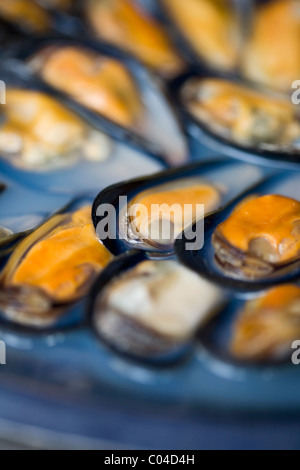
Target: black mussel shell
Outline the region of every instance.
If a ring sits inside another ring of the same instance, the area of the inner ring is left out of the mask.
[[[226,134],[223,128],[218,130],[213,120],[208,121],[201,120],[194,115],[188,108],[185,97],[187,92],[183,93],[187,86],[194,83],[199,80],[214,79],[224,80],[236,85],[246,87],[263,95],[285,100],[288,105],[290,103],[289,98],[275,91],[271,91],[242,79],[237,77],[233,77],[224,73],[208,72],[202,69],[195,69],[173,81],[170,87],[184,118],[189,133],[194,135],[196,132],[199,140],[208,147],[215,151],[221,152],[231,157],[257,164],[261,164],[286,169],[298,169],[300,162],[300,149],[298,140],[292,141],[288,144],[250,144],[239,143],[230,136]],[[295,105],[295,124],[300,124],[300,116]]]
[[[253,186],[224,208],[206,217],[204,221],[204,243],[202,248],[197,247],[194,249],[190,247],[191,240],[194,241],[197,228],[196,224],[191,228],[184,232],[182,237],[177,240],[175,244],[175,251],[181,261],[186,265],[210,281],[224,287],[233,289],[238,292],[250,292],[261,291],[273,286],[292,282],[300,277],[300,259],[281,266],[277,266],[263,278],[250,279],[229,273],[227,269],[221,268],[215,257],[216,253],[212,241],[217,227],[229,217],[237,206],[249,197],[267,194],[278,194],[295,199],[296,191],[299,186],[299,182],[300,174],[288,172],[283,172],[266,178],[264,182]],[[237,258],[238,265],[242,268],[243,260]],[[298,190],[299,201],[300,195]]]
[[[147,281],[148,275],[133,271],[145,263],[156,264],[155,270],[160,263],[171,263],[175,261],[165,261],[137,251],[133,251],[119,257],[104,270],[95,284],[89,304],[88,314],[91,325],[98,337],[111,348],[123,355],[155,365],[165,365],[183,359],[192,351],[192,338],[183,337],[179,339],[174,333],[168,335],[144,324],[142,318],[140,321],[108,306],[107,297],[115,287],[130,279],[131,275],[141,275],[141,279]],[[218,312],[224,300],[223,294],[212,286],[213,292],[211,296],[214,300],[211,307],[211,315]]]
[[[146,251],[159,253],[163,256],[171,256],[174,252],[174,242],[170,241],[163,244],[158,241],[141,239],[137,234],[133,233],[130,221],[128,217],[128,208],[135,198],[144,192],[150,193],[152,189],[174,185],[186,183],[190,178],[191,182],[197,182],[210,185],[219,193],[220,198],[219,207],[227,203],[248,187],[264,178],[264,172],[257,172],[257,168],[225,159],[215,159],[197,163],[191,164],[181,168],[166,171],[149,177],[136,179],[109,187],[100,193],[94,201],[92,212],[93,222],[99,237],[104,244],[113,254],[118,255],[132,249],[140,249]]]
[[[237,295],[232,290],[229,295],[231,299],[220,314],[216,317],[211,319],[208,323],[198,334],[197,338],[199,346],[205,350],[212,359],[227,363],[242,369],[247,368],[252,368],[256,369],[285,366],[291,363],[291,357],[293,353],[292,344],[293,340],[285,340],[284,335],[284,323],[281,323],[282,330],[280,330],[275,317],[272,325],[272,316],[266,318],[271,323],[265,323],[265,328],[268,328],[269,336],[266,341],[260,332],[261,328],[259,317],[255,318],[258,323],[255,330],[252,317],[248,314],[249,330],[248,339],[249,343],[245,347],[245,351],[242,353],[242,348],[241,337],[239,341],[239,354],[235,353],[233,349],[233,342],[237,333],[236,328],[243,315],[245,323],[245,308],[256,300],[267,295],[268,291],[263,290],[254,294],[242,295]],[[298,333],[299,327],[295,316],[295,340],[298,340]],[[272,328],[277,328],[277,332],[272,334]],[[292,325],[290,317],[289,324],[289,328]],[[258,313],[253,309],[253,315]],[[276,337],[277,345],[273,341]],[[256,348],[254,345],[256,341]]]
[[[172,103],[167,89],[162,82],[138,62],[130,55],[111,46],[87,39],[78,40],[65,38],[44,38],[37,43],[32,41],[30,46],[20,47],[14,56],[22,62],[26,63],[39,52],[53,47],[66,46],[85,48],[104,56],[120,61],[130,73],[139,88],[145,111],[145,121],[141,129],[127,128],[96,112],[76,102],[65,93],[55,90],[57,97],[69,101],[77,112],[96,127],[99,127],[114,138],[156,157],[172,166],[177,166],[189,160],[189,150],[185,132],[180,115]],[[46,89],[54,91],[54,87],[48,86],[43,82]]]
[[[41,240],[43,236],[50,232],[62,222],[58,222],[61,216],[73,213],[80,208],[92,203],[90,198],[76,198],[58,211],[36,228],[22,233],[13,235],[12,240],[6,242],[6,245],[0,246],[0,260],[2,260],[2,271],[0,283],[0,322],[7,328],[19,330],[20,328],[30,331],[57,331],[76,328],[81,325],[85,324],[84,306],[88,293],[86,293],[83,299],[75,300],[67,304],[58,302],[53,299],[41,289],[37,287],[24,286],[18,285],[4,286],[4,277],[7,264],[10,260],[10,256],[12,249],[8,250],[9,246],[13,244],[13,248],[16,248],[15,253],[17,253],[18,245],[26,240],[29,247]],[[24,257],[24,249],[28,250],[24,245],[21,249]]]

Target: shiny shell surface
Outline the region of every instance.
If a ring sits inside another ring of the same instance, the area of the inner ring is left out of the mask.
[[[281,172],[274,176],[268,177],[264,182],[260,183],[244,193],[226,207],[209,216],[205,220],[203,249],[194,251],[185,249],[189,234],[176,242],[176,251],[182,261],[210,280],[242,291],[250,291],[261,290],[266,287],[289,282],[298,278],[300,270],[300,263],[297,245],[299,237],[296,230],[297,216],[295,218],[295,212],[300,196],[298,187],[299,183],[299,174],[292,172]],[[243,228],[249,223],[246,238],[249,236],[250,245],[245,252],[234,247],[235,238],[239,233],[239,223],[234,224],[247,205],[257,209],[256,202],[260,203],[260,196],[265,204],[273,201],[271,213],[257,211],[259,216],[254,222],[251,228],[251,218],[253,214],[247,214]],[[224,221],[226,227],[232,228],[232,250],[230,245],[226,246],[218,241],[218,227],[224,227]],[[269,219],[263,230],[259,220],[260,216]],[[281,221],[276,203],[284,207]],[[274,223],[271,239],[268,234],[268,225]],[[281,254],[279,258],[275,257],[278,248]],[[291,203],[293,207],[292,213],[288,207]],[[251,244],[251,240],[255,241],[255,246]],[[220,265],[220,257],[224,264]],[[272,258],[270,251],[274,250]]]
[[[1,77],[6,85],[6,105],[1,107],[0,144],[1,168],[10,176],[36,189],[46,189],[52,192],[74,196],[80,193],[87,192],[96,194],[100,187],[131,177],[133,173],[137,176],[161,170],[165,166],[161,161],[123,141],[117,136],[112,136],[105,126],[95,125],[79,113],[68,100],[64,100],[38,81],[32,78],[23,66],[12,61],[8,61],[1,68]]]
[[[247,82],[240,78],[200,70],[196,70],[174,81],[172,85],[172,91],[176,94],[178,103],[185,117],[189,121],[187,125],[189,133],[196,135],[199,140],[212,149],[224,153],[232,158],[277,167],[296,169],[299,165],[299,116],[298,107],[291,102],[291,95],[287,95]]]
[[[182,164],[188,160],[188,147],[181,119],[170,101],[168,94],[162,82],[149,71],[130,56],[113,47],[88,40],[71,40],[63,38],[55,41],[48,39],[41,41],[38,46],[34,43],[18,50],[18,59],[22,60],[32,72],[39,76],[49,85],[67,97],[71,98],[76,105],[76,110],[97,125],[105,126],[114,135],[118,135],[124,141],[160,157],[172,165]],[[89,89],[89,93],[78,92],[83,88]],[[64,74],[57,73],[63,64]],[[73,85],[69,87],[70,79]]]
[[[108,188],[99,194],[94,203],[93,210],[93,219],[94,225],[98,233],[103,228],[104,222],[109,224],[113,233],[98,234],[99,237],[112,253],[119,254],[131,249],[137,248],[146,251],[159,252],[167,256],[173,253],[174,238],[182,232],[181,228],[190,224],[197,215],[195,210],[197,205],[202,205],[203,215],[219,208],[234,198],[247,187],[251,186],[263,178],[266,170],[261,171],[256,167],[242,163],[237,163],[224,160],[216,160],[203,163],[197,163],[174,170],[167,171],[152,177],[134,180]],[[186,221],[182,220],[182,212],[184,212],[184,205],[189,202],[193,207],[191,213],[187,214]],[[166,220],[166,229],[165,236],[160,229],[160,219]],[[112,209],[107,216],[105,209],[106,205],[111,205]],[[144,210],[139,211],[139,203],[142,204]],[[162,205],[166,205],[165,209]]]

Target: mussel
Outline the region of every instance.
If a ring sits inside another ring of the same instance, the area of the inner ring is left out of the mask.
[[[267,195],[265,196],[251,198],[240,205],[229,218],[218,226],[213,236],[212,241],[215,251],[216,260],[221,269],[230,275],[242,279],[259,279],[266,278],[278,270],[300,260],[300,202],[290,198],[278,195]]]
[[[57,47],[50,47],[42,51],[29,62],[30,67],[41,75],[43,79],[54,87],[68,94],[90,109],[104,115],[119,124],[130,128],[137,126],[143,114],[143,106],[134,80],[127,70],[119,61],[100,55],[93,51],[84,48],[72,46]]]
[[[225,206],[247,188],[252,188],[253,184],[261,181],[266,170],[243,163],[221,158],[194,163],[174,169],[170,169],[147,177],[133,179],[108,187],[99,193],[94,202],[92,214],[94,224],[99,238],[114,255],[118,255],[132,249],[138,249],[145,252],[158,252],[165,257],[170,257],[174,252],[174,240],[180,235],[181,240],[188,231],[188,243],[196,239],[201,245],[203,232],[204,216]],[[187,228],[193,221],[197,221],[192,234]]]
[[[232,354],[239,360],[255,362],[263,362],[287,359],[291,354],[292,343],[300,338],[300,287],[295,285],[286,285],[274,288],[258,297],[253,300],[248,301],[238,317],[235,324],[230,347]]]
[[[260,5],[257,9],[254,19],[253,30],[248,44],[243,55],[243,70],[245,75],[250,79],[277,89],[289,92],[292,84],[299,76],[300,70],[300,6],[298,0],[276,0]]]
[[[130,52],[147,65],[160,72],[163,76],[170,77],[174,76],[181,72],[184,66],[183,62],[171,41],[158,20],[139,4],[134,0],[87,0],[85,4],[87,18],[95,33],[98,37],[105,41]]]
[[[241,34],[238,16],[234,7],[234,2],[226,0],[160,0],[161,3],[168,15],[176,25],[182,36],[186,39],[194,53],[212,67],[224,70],[231,70],[237,67],[239,59],[239,54],[241,43]]]
[[[50,326],[61,316],[68,305],[77,301],[86,296],[93,282],[99,273],[111,261],[111,255],[97,239],[91,220],[91,208],[87,206],[74,212],[56,215],[23,240],[11,256],[1,274],[0,283],[0,306],[3,315],[14,322],[33,327],[43,327]]]
[[[175,240],[187,226],[204,215],[198,213],[198,207],[204,204],[204,213],[208,213],[220,207],[221,203],[221,194],[218,187],[199,178],[191,178],[184,180],[165,184],[139,193],[130,203],[128,209],[128,234],[130,238],[140,239],[145,243],[160,249],[165,249],[173,246]]]
[[[49,13],[44,9],[34,0],[11,0],[0,2],[0,17],[6,21],[29,33],[39,34],[43,34],[49,31],[51,28],[52,19]]]
[[[53,88],[60,91],[60,95],[67,99],[71,100],[77,111],[97,126],[104,126],[112,136],[131,144],[174,165],[178,165],[185,162],[188,158],[188,145],[180,118],[174,111],[162,82],[138,62],[129,55],[111,46],[93,42],[88,39],[77,41],[63,38],[55,40],[44,39],[39,45],[19,52],[18,56],[34,73],[38,75]]]
[[[299,116],[296,107],[287,99],[280,95],[267,93],[244,84],[216,77],[209,78],[193,78],[187,81],[181,91],[181,98],[183,105],[194,119],[200,123],[204,128],[214,135],[223,139],[228,143],[251,149],[273,151],[299,152],[300,128]]]
[[[108,285],[98,296],[94,305],[93,322],[96,329],[102,338],[119,351],[145,359],[166,355],[189,342],[197,329],[203,325],[217,310],[223,299],[219,289],[208,283],[189,270],[174,261],[153,261],[147,260],[140,263],[111,281]]]
[[[104,134],[90,126],[74,113],[69,110],[55,99],[42,92],[24,89],[10,88],[6,94],[6,106],[1,107],[2,123],[0,127],[0,153],[11,163],[22,168],[35,169],[48,169],[67,165],[82,157],[94,162],[104,161],[108,158],[112,150],[111,140]]]

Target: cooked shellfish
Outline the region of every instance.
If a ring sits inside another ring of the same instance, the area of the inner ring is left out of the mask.
[[[193,222],[202,216],[198,212],[199,205],[204,205],[204,211],[206,214],[220,207],[221,202],[220,191],[213,185],[201,180],[192,178],[173,183],[158,186],[157,188],[148,190],[141,193],[132,200],[128,208],[129,226],[129,234],[151,245],[164,248],[168,245],[172,245],[181,232]]]
[[[288,265],[293,262],[300,260],[300,202],[289,198],[277,195],[267,195],[262,197],[251,199],[240,206],[227,220],[217,227],[212,241],[216,252],[216,260],[223,270],[234,276],[246,278],[261,278],[266,277],[280,268]]]
[[[0,2],[0,15],[4,20],[14,24],[19,27],[29,32],[40,33],[45,33],[50,29],[51,23],[51,18],[45,10],[33,0],[10,0]]]
[[[300,287],[293,285],[287,285],[279,287],[273,289],[256,299],[247,302],[245,307],[238,318],[234,328],[234,332],[231,344],[231,350],[236,358],[249,361],[260,361],[284,359],[287,355],[291,355],[291,346],[294,341],[299,339],[300,335]]]
[[[139,120],[143,118],[143,107],[135,81],[125,67],[118,61],[83,47],[68,46],[54,47],[44,49],[28,62],[34,71],[39,73],[45,81],[54,87],[66,93],[80,103],[117,123],[126,127],[139,127]]]
[[[20,243],[10,258],[1,275],[0,305],[5,315],[16,322],[38,326],[52,324],[57,316],[61,315],[61,310],[54,307],[61,307],[78,300],[86,295],[95,278],[111,259],[111,255],[97,239],[91,220],[91,208],[87,206],[71,214],[56,215]]]
[[[92,26],[97,36],[106,41],[128,51],[147,64],[167,76],[173,76],[179,73],[183,67],[183,63],[163,28],[154,17],[133,0],[88,0],[86,3],[86,11],[88,19]]]
[[[297,141],[300,137],[300,128],[299,117],[296,112],[296,108],[288,101],[281,97],[268,95],[262,93],[249,87],[221,79],[216,78],[200,79],[195,78],[187,82],[182,91],[182,101],[191,114],[212,132],[221,137],[245,147],[257,147],[263,149],[284,149],[289,150],[297,148]]]
[[[51,97],[40,92],[21,89],[8,89],[6,96],[6,105],[2,109],[3,123],[0,127],[0,153],[13,163],[26,168],[46,168],[65,165],[82,156],[93,161],[102,161],[108,158],[111,150],[110,139],[100,132],[85,124],[82,120]]]
[[[245,75],[250,79],[281,90],[289,91],[292,84],[300,74],[300,6],[298,0],[276,0],[260,6],[255,17],[253,32],[248,45],[245,51],[243,65]]]
[[[238,62],[241,39],[237,16],[230,1],[226,0],[161,0],[163,4],[183,35],[185,36],[195,52],[209,64],[215,67],[228,70],[236,67]]]
[[[145,261],[116,279],[97,297],[94,313],[94,323],[98,331],[111,345],[124,352],[144,357],[163,354],[187,342],[199,327],[203,325],[216,311],[222,299],[219,289],[208,283],[189,270],[174,261]]]

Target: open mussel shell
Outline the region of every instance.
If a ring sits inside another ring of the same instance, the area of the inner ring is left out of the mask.
[[[42,35],[50,32],[53,24],[51,14],[34,1],[28,0],[13,0],[9,2],[1,2],[0,11],[0,19],[23,33],[35,35]]]
[[[79,324],[84,322],[83,304],[96,277],[112,258],[111,254],[99,243],[93,228],[90,214],[91,198],[79,198],[68,204],[35,229],[23,234],[15,250],[7,260],[1,272],[0,289],[0,312],[1,320],[4,324],[17,325],[33,330],[62,329],[75,327]]]
[[[95,126],[78,113],[69,100],[64,100],[32,76],[24,66],[13,60],[3,62],[0,69],[1,79],[6,83],[6,106],[1,107],[0,138],[0,153],[3,171],[33,188],[64,194],[77,194],[89,191],[95,194],[102,187],[130,177],[153,173],[160,170],[165,166],[162,162],[145,152],[140,151],[110,135],[107,130],[99,125]],[[30,111],[31,119],[29,123],[26,117]]]
[[[66,36],[80,33],[79,27],[80,23],[70,16],[62,9],[56,9],[53,2],[45,2],[37,0],[12,0],[9,2],[1,2],[0,11],[0,17],[1,21],[8,31],[12,31],[16,41],[25,41],[29,38],[39,38],[46,34],[53,34]]]
[[[204,281],[182,266],[176,260],[162,260],[137,251],[133,251],[119,257],[104,270],[95,284],[92,294],[88,311],[90,322],[95,332],[101,340],[118,352],[126,356],[158,365],[164,365],[182,359],[191,351],[193,344],[193,338],[197,330],[213,315],[217,313],[224,301],[223,293],[218,289]],[[178,289],[178,285],[186,287],[182,290]],[[175,305],[170,306],[172,298]]]
[[[141,0],[87,0],[73,0],[69,6],[65,8],[56,6],[52,11],[56,21],[56,26],[63,34],[77,38],[96,39],[100,42],[110,44],[133,55],[137,59],[164,79],[170,79],[182,73],[186,66],[169,33],[169,29],[162,19],[156,2]]]
[[[179,235],[184,227],[191,224],[193,220],[193,215],[182,219],[179,209],[184,210],[184,204],[198,205],[204,204],[204,212],[212,211],[226,204],[247,188],[264,178],[265,170],[251,165],[223,159],[216,159],[198,163],[191,164],[181,168],[170,170],[145,178],[141,178],[112,186],[101,192],[94,201],[92,213],[93,221],[98,237],[113,254],[118,255],[132,249],[138,249],[151,252],[156,252],[166,257],[171,256],[174,251],[174,239],[172,235]],[[136,216],[139,212],[139,204],[148,211],[144,218],[142,210],[141,225],[149,232],[150,237],[135,226],[135,221],[140,217],[134,217],[134,206],[137,210]],[[165,233],[160,230],[160,220],[166,221],[166,236],[160,236]],[[204,189],[207,196],[203,199],[203,193],[198,195],[197,188]],[[156,208],[157,203],[161,207],[162,215]],[[174,204],[182,205],[179,207],[174,208]],[[176,219],[179,224],[174,228]],[[153,215],[152,208],[157,211]],[[162,206],[167,204],[166,209]],[[187,194],[190,189],[191,194]],[[175,231],[179,228],[179,233]]]
[[[49,53],[54,55],[56,51],[70,49],[74,52],[82,54],[86,51],[94,57],[99,55],[99,59],[103,58],[112,60],[111,64],[118,65],[118,69],[122,68],[127,77],[126,81],[130,84],[131,94],[135,93],[135,103],[129,103],[134,108],[129,110],[127,102],[125,115],[130,111],[135,117],[138,106],[140,115],[131,125],[125,125],[124,115],[119,123],[112,116],[108,117],[101,112],[96,111],[77,102],[65,92],[60,92],[56,94],[64,99],[69,98],[77,112],[96,127],[103,129],[114,138],[159,158],[171,165],[180,165],[188,160],[189,151],[184,129],[180,118],[170,100],[167,91],[161,81],[129,55],[109,45],[101,44],[91,40],[49,39],[45,38],[37,43],[32,43],[31,47],[20,48],[17,58],[27,64],[27,68],[38,75],[42,75],[45,61]],[[116,108],[111,107],[110,113]],[[84,95],[85,102],[88,97]],[[48,86],[53,91],[54,87]]]
[[[210,356],[215,359],[241,368],[269,368],[291,364],[291,360],[294,349],[294,342],[299,340],[299,312],[300,292],[299,283],[289,285],[283,285],[252,294],[241,295],[231,292],[231,299],[218,316],[207,323],[198,335],[199,346]],[[278,301],[280,295],[284,301]]]
[[[101,0],[90,0],[82,2],[82,12],[81,16],[84,20],[87,36],[96,38],[100,41],[109,43],[121,49],[130,53],[146,66],[165,79],[170,79],[182,73],[187,66],[181,56],[180,52],[173,41],[165,24],[162,19],[156,2],[147,2],[139,0]]]
[[[157,0],[161,16],[168,25],[170,32],[182,53],[191,66],[197,65],[203,69],[225,71],[235,77],[239,69],[242,49],[248,28],[249,14],[252,10],[251,0],[241,2],[233,0],[228,1],[220,0],[188,0],[184,3],[179,0]]]
[[[197,135],[200,142],[214,150],[235,158],[253,163],[288,169],[293,168],[299,168],[300,156],[300,116],[296,106],[292,104],[290,98],[283,94],[260,87],[240,78],[234,78],[226,74],[209,72],[197,69],[173,81],[171,88],[186,121],[188,132],[193,135]],[[236,99],[240,95],[240,102]]]
[[[231,265],[222,267],[216,259],[216,247],[214,241],[217,228],[233,214],[238,208],[243,206],[247,200],[255,202],[256,198],[267,195],[275,195],[281,196],[292,204],[293,201],[300,201],[300,193],[299,188],[300,174],[287,171],[267,178],[264,182],[254,186],[224,208],[206,217],[204,221],[204,240],[202,248],[197,247],[193,249],[190,245],[191,240],[195,240],[195,234],[199,228],[196,223],[183,233],[181,238],[176,241],[175,250],[179,258],[184,264],[193,269],[210,281],[228,288],[231,288],[238,292],[254,292],[285,283],[294,282],[300,275],[300,257],[296,253],[290,261],[285,259],[280,262],[267,261],[270,257],[268,250],[269,244],[264,243],[257,248],[253,252],[249,246],[249,252],[243,252],[233,247]],[[283,215],[281,224],[279,229],[283,228],[286,219]],[[295,245],[297,248],[297,232],[294,230]],[[261,267],[269,268],[262,272]],[[274,212],[276,215],[276,205],[274,205]],[[223,253],[223,248],[218,256]]]
[[[253,6],[253,10],[251,26],[248,39],[246,43],[242,60],[241,70],[245,77],[252,81],[286,93],[290,98],[292,85],[300,71],[300,52],[299,29],[300,25],[299,14],[299,2],[296,0],[252,0]],[[270,24],[276,25],[276,28],[270,28]]]

